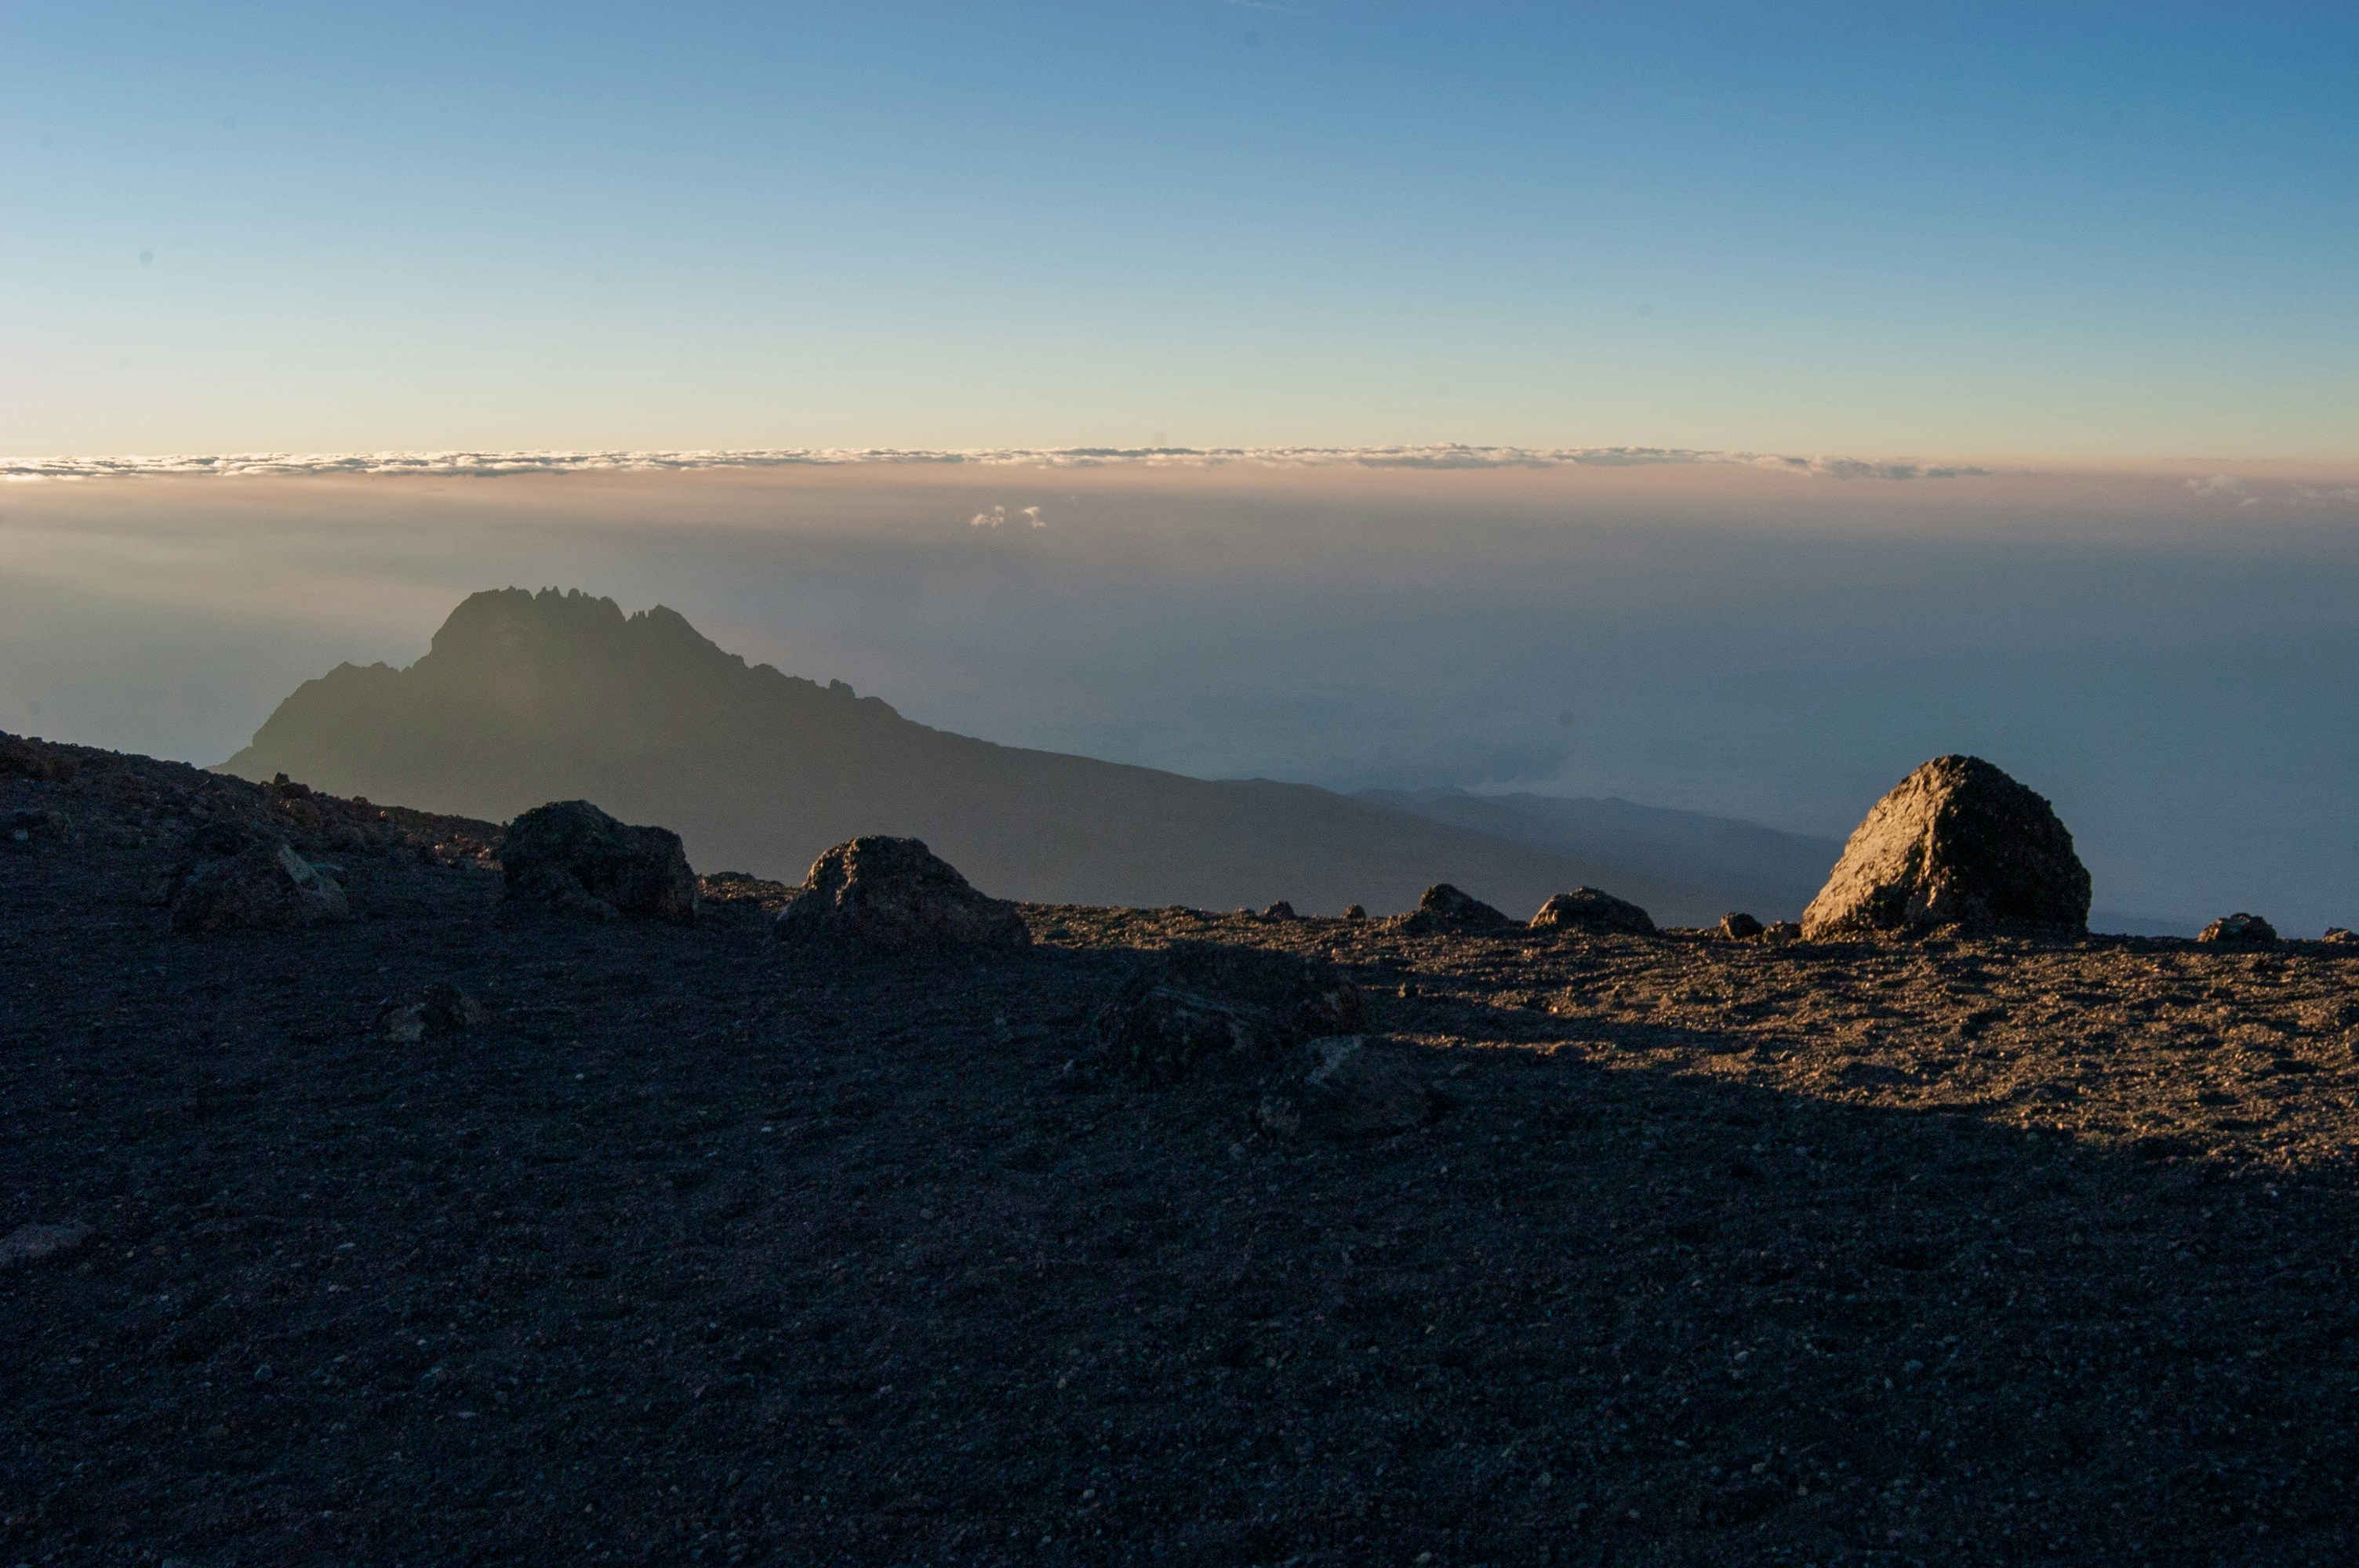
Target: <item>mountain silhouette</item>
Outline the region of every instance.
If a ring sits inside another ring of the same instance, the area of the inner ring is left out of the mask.
[[[693,863],[795,881],[827,847],[866,832],[919,837],[990,893],[1034,902],[1227,908],[1288,900],[1304,913],[1408,909],[1430,883],[1447,881],[1521,917],[1557,891],[1600,885],[1677,924],[1712,920],[1761,886],[1757,875],[1713,876],[1690,855],[1675,875],[1561,852],[1388,802],[1265,780],[1208,782],[1147,768],[997,744],[922,726],[838,681],[822,686],[725,653],[667,607],[625,615],[612,600],[570,591],[506,589],[473,594],[451,614],[423,657],[408,667],[341,665],[290,695],[222,771],[258,780],[281,773],[316,788],[435,811],[500,820],[552,799],[587,798],[626,821],[658,824],[681,833]]]

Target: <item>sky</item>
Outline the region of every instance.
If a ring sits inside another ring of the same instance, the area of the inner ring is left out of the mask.
[[[1426,5],[1175,0],[1148,5],[41,5],[13,0],[0,23],[0,456],[438,449],[1373,444],[1648,445],[1923,460],[2359,457],[2359,12],[2329,5]]]

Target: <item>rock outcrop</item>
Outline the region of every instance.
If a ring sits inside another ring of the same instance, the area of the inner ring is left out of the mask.
[[[1530,921],[1530,927],[1536,930],[1576,930],[1651,935],[1658,930],[1649,914],[1640,906],[1594,888],[1580,887],[1570,892],[1552,895]]]
[[[252,836],[234,825],[217,825],[200,837],[197,857],[177,865],[167,878],[170,924],[177,930],[189,935],[210,935],[228,930],[282,928],[351,918],[351,905],[335,867],[308,861],[281,838]]]
[[[897,952],[955,949],[1020,950],[1031,946],[1030,932],[1016,904],[980,893],[962,875],[918,839],[871,835],[836,845],[821,856],[777,916],[775,930],[779,940],[801,944],[832,944]]]
[[[699,887],[678,835],[662,827],[625,825],[588,801],[550,802],[517,816],[508,826],[497,847],[509,900],[538,904],[604,918],[621,917],[691,924],[696,916]]]
[[[1096,1028],[1103,1053],[1117,1068],[1153,1082],[1170,1082],[1209,1064],[1259,1066],[1306,1040],[1351,1033],[1365,1021],[1365,1004],[1358,990],[1330,968],[1289,954],[1191,943],[1175,946],[1133,976],[1097,1017]]]
[[[1494,907],[1446,882],[1429,887],[1421,896],[1418,909],[1403,918],[1400,929],[1412,934],[1499,931],[1516,927],[1516,922]]]
[[[1950,754],[1923,763],[1877,803],[1853,835],[1826,884],[1805,912],[1801,928],[1806,938],[1939,926],[2046,928],[2085,932],[2092,886],[2069,834],[2046,799],[1981,759]]]
[[[2212,921],[2202,929],[2197,938],[2198,942],[2228,946],[2259,946],[2273,944],[2277,940],[2277,933],[2267,919],[2248,913],[2239,912]]]
[[[1766,928],[1757,917],[1744,912],[1732,912],[1723,915],[1719,925],[1719,931],[1723,937],[1734,940],[1747,940],[1764,935]]]

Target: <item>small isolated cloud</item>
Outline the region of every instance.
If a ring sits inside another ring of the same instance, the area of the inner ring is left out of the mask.
[[[1021,520],[1035,529],[1046,528],[1039,505],[1022,507],[1012,514],[1005,504],[995,504],[987,510],[976,513],[970,520],[970,527],[995,529],[1006,525],[1014,520]]]
[[[2222,472],[2201,479],[2184,481],[2185,488],[2199,494],[2223,500],[2234,500],[2240,509],[2256,508],[2261,503],[2261,497],[2245,480],[2235,474]]]

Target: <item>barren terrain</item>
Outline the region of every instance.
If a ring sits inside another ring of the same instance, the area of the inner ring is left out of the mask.
[[[2251,952],[2132,937],[1785,944],[1705,936],[1407,935],[1388,923],[1028,905],[1035,951],[986,962],[813,957],[767,940],[776,884],[713,880],[693,928],[592,923],[504,908],[487,826],[331,801],[98,752],[19,750],[80,765],[72,778],[0,777],[0,809],[40,814],[0,860],[0,1238],[53,1227],[0,1265],[0,1563],[2347,1563],[2359,1553],[2359,1310],[2351,1298],[2359,948],[2289,943]],[[1093,1014],[1147,950],[1180,938],[1297,949],[1342,965],[1442,1097],[1424,1128],[1369,1142],[1273,1135],[1243,1072],[1150,1088],[1092,1066]],[[272,821],[307,855],[341,865],[358,920],[194,938],[169,930],[153,881],[209,820]],[[481,1004],[472,1028],[406,1040],[381,1015],[441,982]]]

